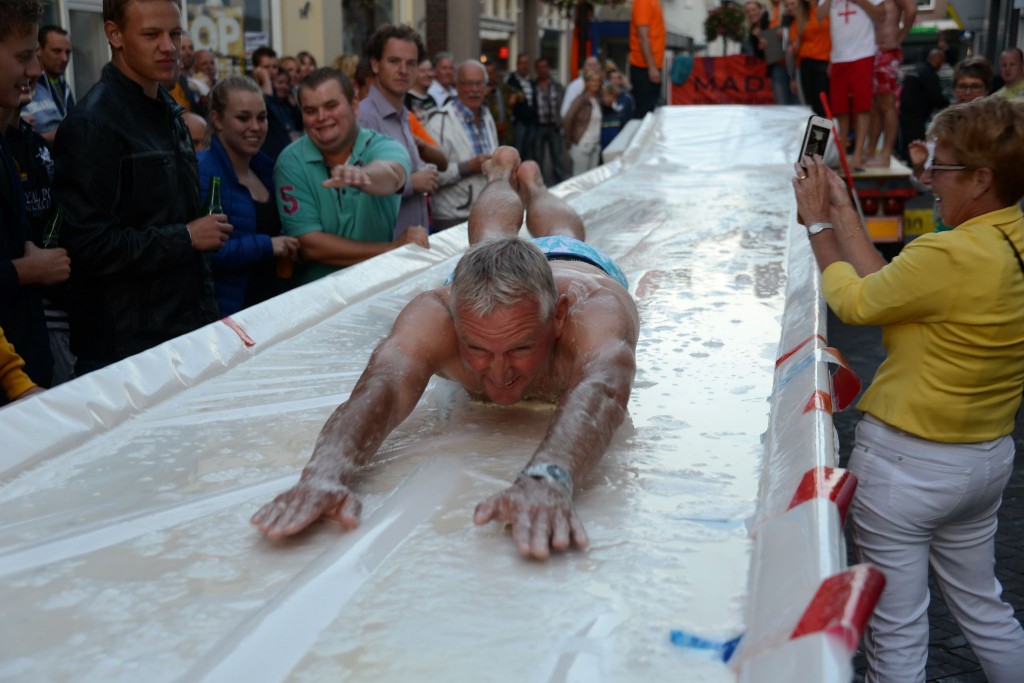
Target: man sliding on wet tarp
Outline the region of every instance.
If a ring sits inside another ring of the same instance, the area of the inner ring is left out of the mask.
[[[493,520],[510,524],[519,553],[541,559],[572,544],[585,548],[588,538],[571,502],[574,484],[580,484],[603,455],[615,430],[625,418],[634,372],[639,318],[622,272],[604,253],[584,243],[582,219],[563,201],[547,192],[535,162],[521,163],[515,149],[502,146],[485,166],[488,182],[469,216],[469,248],[446,285],[417,296],[399,315],[389,336],[380,343],[347,401],[338,407],[323,427],[299,482],[253,515],[252,522],[271,540],[297,533],[323,515],[354,529],[362,506],[351,489],[361,467],[368,463],[387,435],[411,413],[433,374],[459,383],[475,397],[505,406],[528,398],[558,403],[546,434],[527,465],[510,487],[477,505],[473,522],[481,525]],[[522,224],[524,201],[531,241],[515,238]]]

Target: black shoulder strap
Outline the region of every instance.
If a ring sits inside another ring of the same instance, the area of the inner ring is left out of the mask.
[[[1011,247],[1014,253],[1023,275],[1024,273],[1024,263],[1019,252],[1007,234],[1002,229],[997,226],[994,226],[1000,233]],[[1024,409],[1024,400],[1018,407],[1017,416],[1019,420],[1021,410]]]
[[[994,226],[1000,233],[1011,247],[1013,251],[1021,271],[1024,275],[1024,261],[1021,256],[1019,252],[1014,244],[1007,234],[1000,228],[998,226]]]

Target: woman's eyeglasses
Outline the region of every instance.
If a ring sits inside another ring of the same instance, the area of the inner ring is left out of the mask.
[[[935,141],[928,141],[926,145],[928,149],[928,157],[924,165],[924,172],[949,171],[960,171],[969,168],[965,165],[941,164],[934,164]]]

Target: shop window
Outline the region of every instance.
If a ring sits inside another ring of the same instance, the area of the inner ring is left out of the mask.
[[[346,53],[362,55],[364,47],[368,39],[381,24],[393,23],[392,0],[343,0],[343,48]]]
[[[272,44],[271,27],[270,0],[188,0],[186,7],[186,25],[193,39],[196,50],[207,49],[213,51],[218,57],[218,79],[230,73],[239,73],[248,69],[247,58],[257,47]]]

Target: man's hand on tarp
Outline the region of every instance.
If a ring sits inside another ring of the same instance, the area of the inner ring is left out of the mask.
[[[480,526],[494,520],[512,525],[512,537],[521,555],[538,559],[547,559],[552,549],[560,551],[566,550],[573,544],[584,549],[588,543],[586,532],[573,506],[570,493],[555,485],[529,477],[521,477],[512,486],[480,503],[474,513],[474,523]]]
[[[361,502],[349,488],[340,483],[332,483],[301,481],[294,487],[279,495],[271,502],[263,506],[252,516],[251,521],[267,538],[274,540],[298,533],[322,517],[334,520],[347,529],[356,528],[361,510]]]

